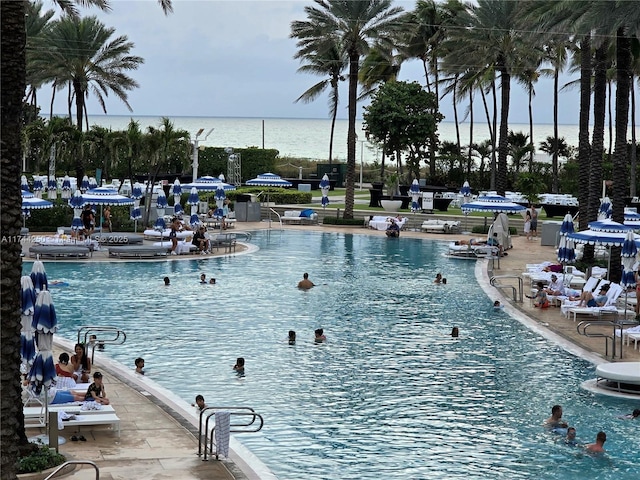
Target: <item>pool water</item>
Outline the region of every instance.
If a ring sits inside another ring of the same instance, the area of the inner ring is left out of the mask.
[[[132,369],[137,356],[145,358],[147,375],[187,401],[202,393],[209,405],[251,406],[265,417],[265,426],[259,433],[235,436],[282,479],[428,479],[435,478],[584,479],[637,479],[640,471],[638,421],[622,421],[615,417],[639,407],[634,402],[597,395],[580,389],[581,382],[593,377],[594,367],[526,329],[502,310],[496,311],[474,278],[474,262],[444,258],[446,244],[416,239],[290,231],[257,232],[251,241],[261,248],[255,253],[224,258],[164,262],[102,263],[45,263],[49,279],[65,280],[70,286],[51,290],[63,337],[74,340],[79,325],[114,325],[127,332],[126,345],[108,346],[105,352]],[[540,427],[554,403],[563,404],[565,417],[577,428],[579,442],[593,442],[599,429],[607,432],[606,455],[595,458],[557,442],[558,438]],[[231,371],[237,357],[246,358],[246,377],[240,378]],[[317,286],[308,292],[295,287],[305,271]],[[314,329],[323,327],[328,343],[314,344]],[[217,278],[217,285],[199,285],[200,272]],[[448,279],[447,285],[432,284],[437,271]],[[297,331],[296,345],[287,345],[287,331]],[[459,326],[460,338],[450,338],[452,326]],[[162,277],[170,276],[172,286],[164,287]]]

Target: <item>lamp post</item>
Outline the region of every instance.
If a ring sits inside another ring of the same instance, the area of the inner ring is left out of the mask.
[[[204,132],[204,128],[201,128],[196,134],[193,143],[193,152],[192,156],[193,156],[192,160],[193,166],[193,176],[192,181],[195,181],[198,177],[198,156],[199,146],[200,138],[199,140],[200,135]],[[214,128],[211,128],[206,134],[202,140],[205,141],[212,132],[213,132]]]
[[[363,140],[359,140],[359,141],[361,145],[360,151],[361,149],[361,156],[360,175],[360,186],[359,190],[362,191],[363,189],[363,146],[365,141]]]

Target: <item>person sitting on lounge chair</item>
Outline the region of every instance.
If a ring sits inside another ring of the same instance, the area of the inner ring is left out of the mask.
[[[610,287],[610,284],[604,284],[600,289],[599,293],[594,297],[591,291],[586,291],[583,292],[580,297],[580,301],[577,307],[600,307],[605,306],[608,300],[607,294]]]
[[[565,287],[562,281],[558,280],[557,275],[553,274],[551,276],[551,281],[545,290],[548,295],[560,296],[565,294]]]

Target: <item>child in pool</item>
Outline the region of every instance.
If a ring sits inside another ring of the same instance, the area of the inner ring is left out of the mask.
[[[245,363],[245,359],[242,357],[238,357],[236,363],[233,367],[233,369],[237,374],[239,376],[244,376],[245,370],[244,371]]]

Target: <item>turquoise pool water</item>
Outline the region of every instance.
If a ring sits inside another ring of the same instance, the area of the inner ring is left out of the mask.
[[[595,395],[580,388],[581,381],[593,377],[594,367],[534,334],[500,310],[496,312],[474,278],[474,263],[444,258],[445,244],[415,239],[389,240],[375,236],[285,231],[256,233],[251,241],[261,248],[257,253],[226,258],[153,263],[45,263],[49,278],[66,280],[70,286],[51,290],[64,338],[75,339],[78,325],[116,325],[127,332],[127,344],[105,351],[132,369],[135,357],[144,356],[148,376],[188,401],[203,393],[208,404],[251,406],[264,415],[265,425],[260,433],[237,437],[282,479],[430,479],[434,478],[515,479],[638,479],[639,423],[615,418],[638,407],[634,402]],[[565,417],[577,428],[579,441],[590,443],[601,428],[608,434],[606,457],[594,458],[560,444],[540,427],[555,403],[563,404]],[[306,293],[295,288],[305,270],[318,286]],[[231,368],[239,356],[246,357],[246,378],[238,379]],[[313,331],[322,326],[329,342],[315,345]],[[217,278],[217,286],[198,284],[202,272]],[[288,346],[286,339],[289,329],[297,331],[297,345]],[[438,271],[449,279],[446,286],[431,283]],[[460,327],[460,339],[449,337],[453,325]],[[164,288],[162,277],[170,276],[172,285]]]

